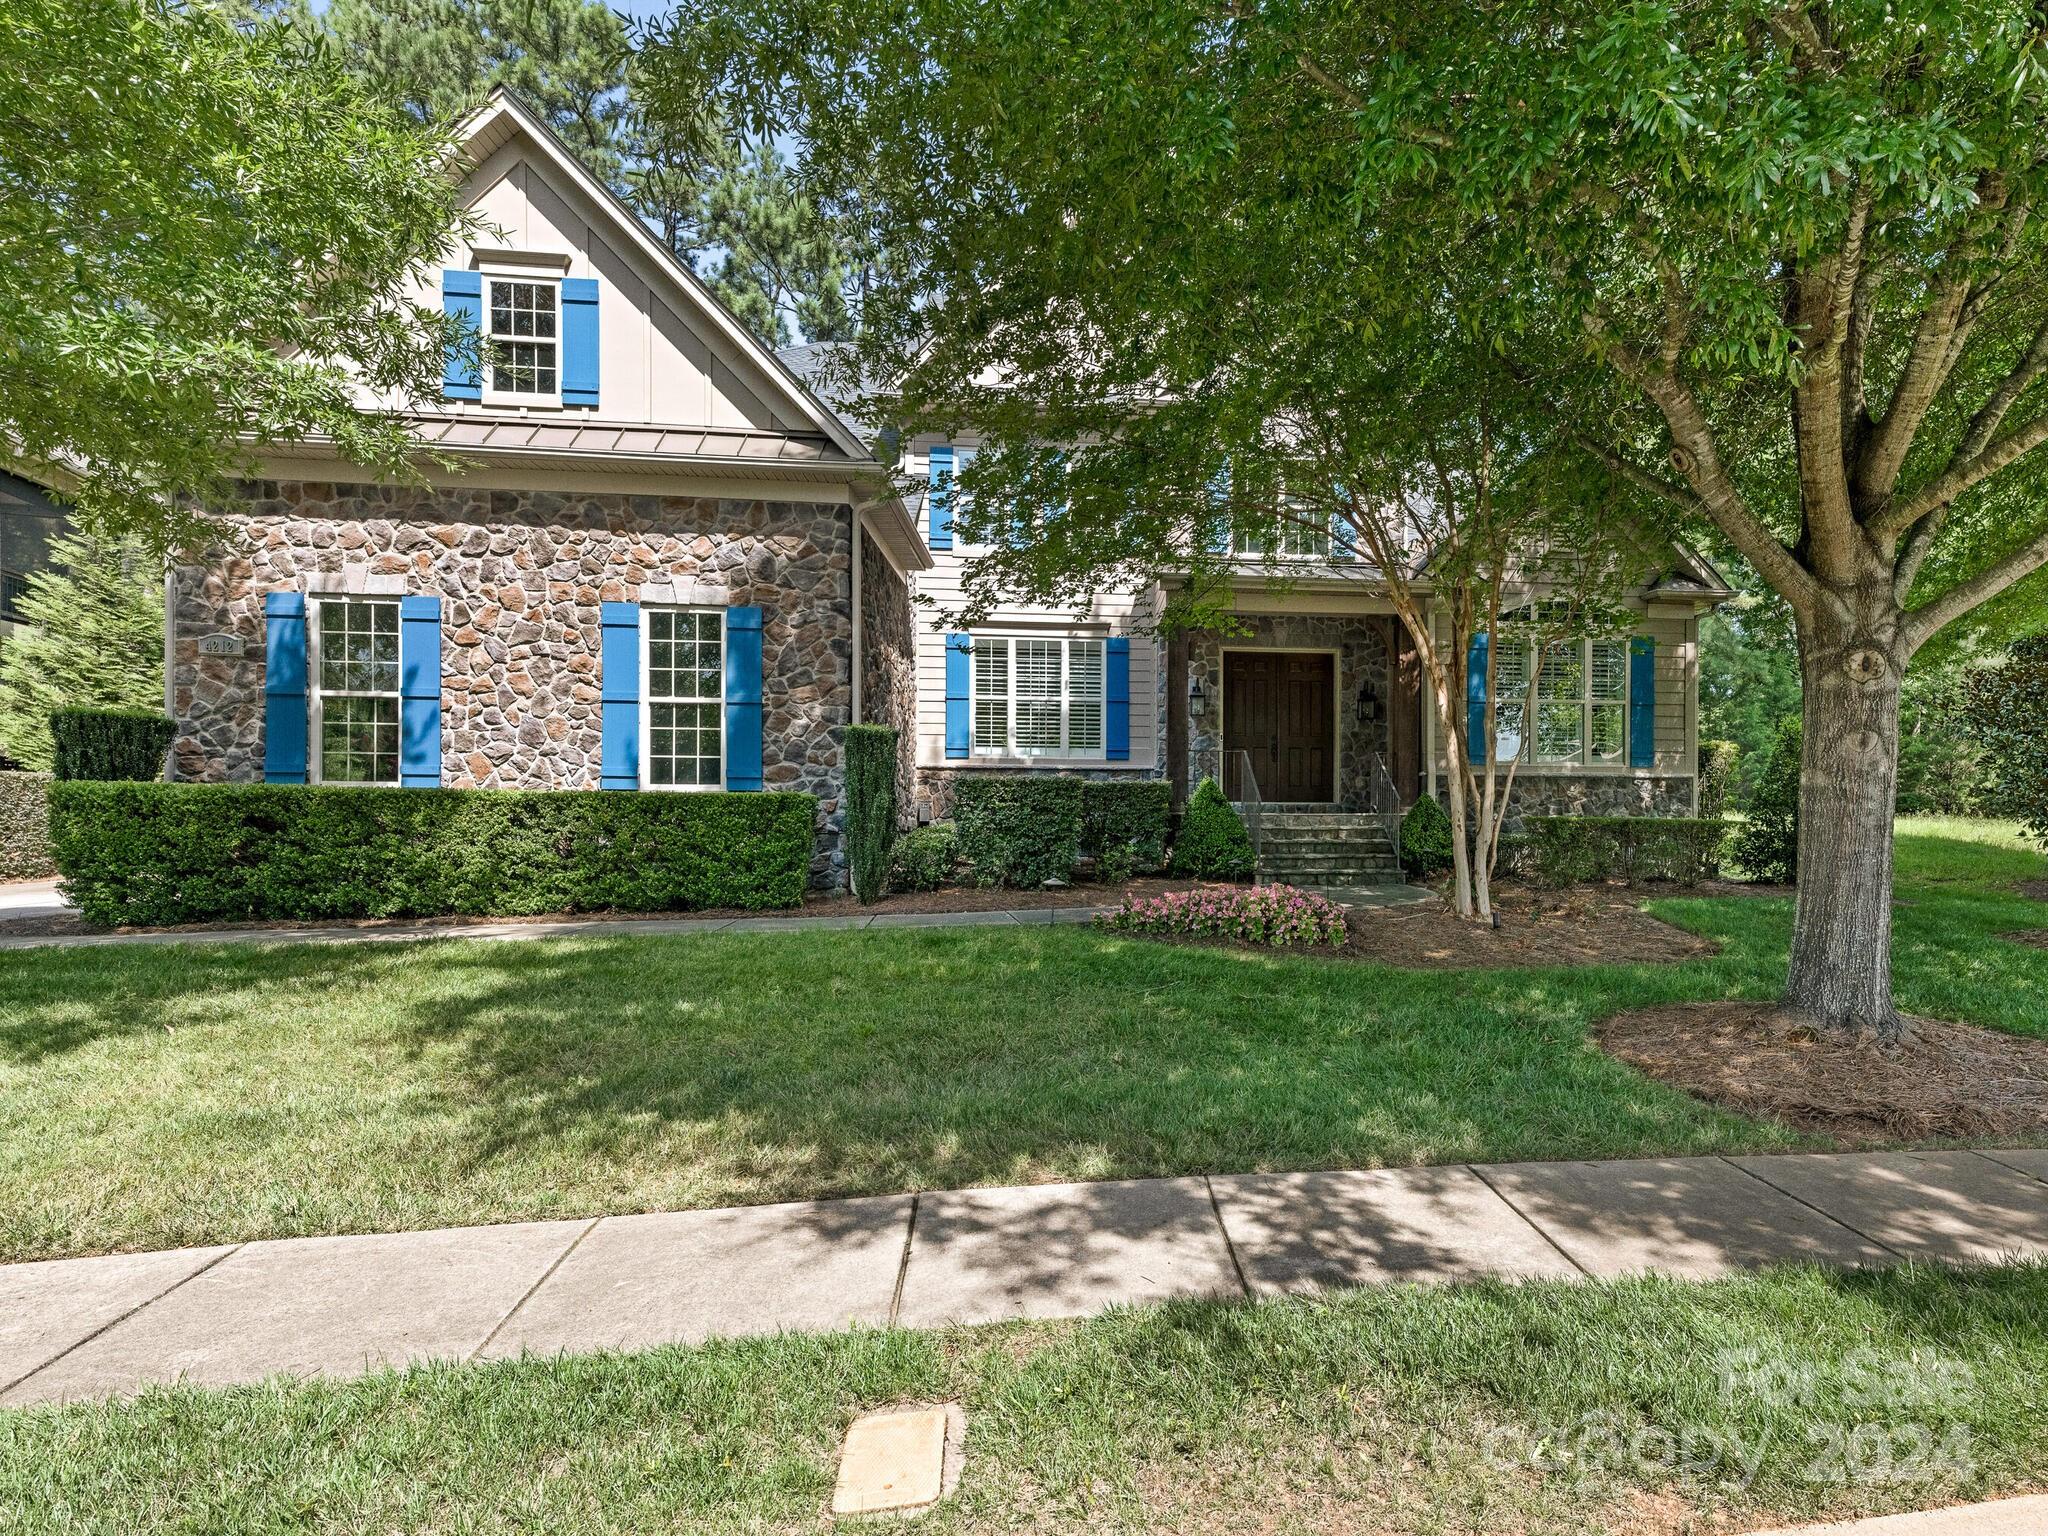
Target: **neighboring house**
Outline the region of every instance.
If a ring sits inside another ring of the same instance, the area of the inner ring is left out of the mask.
[[[453,252],[426,301],[472,317],[487,337],[483,367],[451,357],[442,399],[409,408],[418,436],[461,455],[467,466],[424,487],[374,483],[318,443],[275,447],[222,520],[219,546],[173,574],[167,620],[174,777],[185,780],[632,791],[801,790],[820,798],[815,882],[840,880],[844,726],[862,718],[911,724],[909,577],[929,560],[907,512],[864,443],[725,311],[685,267],[516,100],[499,92],[465,123],[458,143],[463,199],[498,231],[487,243]]]
[[[1173,575],[1140,590],[1099,594],[1082,610],[1002,604],[969,633],[952,628],[944,616],[962,606],[964,568],[978,552],[955,526],[948,485],[977,449],[976,438],[919,436],[902,442],[902,474],[925,487],[914,509],[933,564],[912,579],[920,610],[917,637],[916,807],[924,820],[947,816],[959,775],[1067,770],[1095,777],[1168,778],[1180,799],[1205,775],[1220,776],[1233,798],[1243,798],[1248,775],[1263,802],[1306,811],[1364,812],[1372,808],[1375,771],[1382,768],[1403,805],[1443,787],[1434,711],[1425,707],[1413,647],[1373,571],[1299,527],[1276,528],[1278,568],[1255,538],[1232,553],[1235,630],[1155,634]],[[1526,742],[1518,729],[1531,659],[1522,651],[1496,658],[1502,758],[1520,755],[1513,798],[1518,812],[1691,815],[1697,806],[1698,616],[1731,595],[1724,579],[1701,559],[1677,549],[1627,600],[1641,616],[1631,635],[1561,647],[1537,671],[1536,728]],[[830,349],[811,347],[784,352],[793,367],[822,380]],[[1474,735],[1485,720],[1483,663],[1470,704]]]

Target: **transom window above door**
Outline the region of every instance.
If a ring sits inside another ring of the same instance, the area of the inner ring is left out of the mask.
[[[400,647],[397,599],[319,598],[316,623],[312,627],[312,721],[316,749],[311,766],[318,783],[396,785],[400,779]]]
[[[724,784],[724,610],[647,609],[646,614],[645,761],[648,787],[660,789],[715,789]]]
[[[975,756],[1042,757],[1100,757],[1105,755],[1105,642],[1101,639],[976,635],[972,637],[971,700],[972,749]]]
[[[559,283],[549,280],[491,277],[486,280],[486,340],[486,397],[508,403],[556,403],[560,400]]]

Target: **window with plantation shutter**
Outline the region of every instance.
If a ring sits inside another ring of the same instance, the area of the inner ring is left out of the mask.
[[[1618,640],[1580,640],[1546,645],[1538,670],[1532,646],[1504,643],[1495,649],[1494,698],[1497,761],[1519,760],[1547,765],[1616,764],[1623,760],[1628,738],[1629,671],[1627,642]],[[1535,699],[1530,700],[1531,672],[1535,672]],[[1522,735],[1525,717],[1530,727],[1528,740]]]
[[[1016,757],[1102,757],[1106,751],[1106,649],[1104,640],[1014,636],[1006,637],[976,636],[972,638],[972,747],[974,755]]]

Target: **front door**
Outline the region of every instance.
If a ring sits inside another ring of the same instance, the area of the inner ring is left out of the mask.
[[[1324,652],[1232,651],[1224,653],[1224,750],[1247,752],[1261,798],[1266,801],[1327,802],[1334,800],[1334,657]]]

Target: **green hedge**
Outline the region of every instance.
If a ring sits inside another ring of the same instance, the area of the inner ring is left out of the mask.
[[[1803,724],[1797,716],[1781,721],[1753,784],[1745,813],[1746,819],[1733,836],[1732,856],[1748,880],[1770,883],[1796,883],[1798,871],[1798,835],[1803,754]]]
[[[1524,819],[1518,864],[1541,883],[1556,886],[1616,878],[1629,881],[1660,880],[1692,885],[1716,876],[1728,826],[1717,818],[1533,816]]]
[[[887,884],[897,827],[896,773],[899,733],[894,727],[874,724],[848,725],[845,734],[846,800],[845,830],[848,869],[854,893],[864,905],[881,899]]]
[[[1200,879],[1233,880],[1251,878],[1254,872],[1254,854],[1246,827],[1237,809],[1229,802],[1213,777],[1204,777],[1190,797],[1173,847],[1172,870],[1176,875]]]
[[[54,873],[50,847],[48,800],[49,774],[0,770],[0,879],[41,879]]]
[[[976,883],[983,886],[1036,887],[1051,879],[1070,880],[1079,852],[1082,823],[1082,780],[1071,776],[1047,775],[961,776],[954,785],[955,819],[960,857],[966,862]]]
[[[50,712],[49,720],[55,755],[55,776],[61,780],[119,781],[151,781],[162,777],[166,753],[177,730],[174,722],[161,712],[129,709],[65,709]]]
[[[802,900],[813,850],[814,798],[792,793],[684,794],[58,782],[50,790],[51,833],[56,863],[84,917],[98,924],[158,925],[200,921],[450,915],[523,915],[558,911],[792,907]]]
[[[1122,780],[1101,782],[1083,781],[1081,851],[1096,860],[1099,878],[1121,881],[1134,874],[1158,873],[1165,865],[1172,807],[1172,787],[1164,780]]]
[[[933,892],[951,881],[958,859],[957,831],[953,824],[943,822],[912,829],[899,837],[895,843],[890,874],[890,889],[897,891]]]
[[[1451,868],[1453,861],[1453,828],[1445,808],[1432,796],[1424,795],[1419,797],[1403,817],[1400,827],[1400,852],[1405,872],[1412,877],[1428,877]]]

